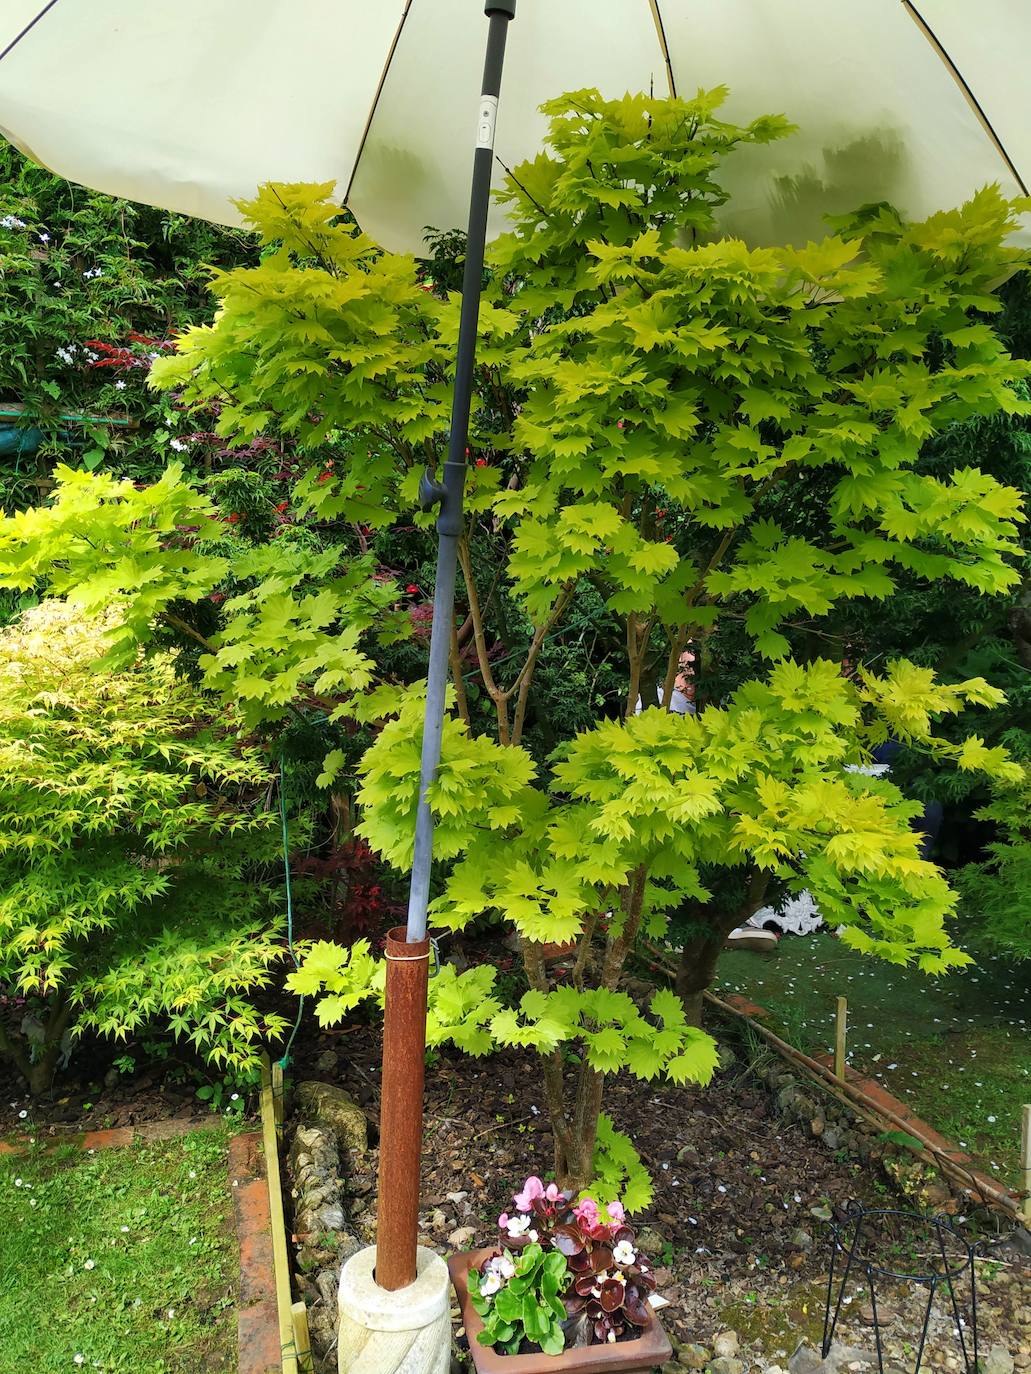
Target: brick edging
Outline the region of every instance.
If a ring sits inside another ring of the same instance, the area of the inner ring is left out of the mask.
[[[229,1172],[239,1244],[240,1264],[238,1316],[239,1374],[281,1374],[282,1358],[274,1266],[269,1199],[261,1132],[251,1131],[233,1138],[229,1148]]]
[[[18,1153],[28,1149],[33,1143],[47,1147],[72,1143],[89,1150],[129,1146],[137,1140],[152,1142],[175,1138],[200,1130],[213,1129],[224,1124],[224,1119],[214,1113],[202,1117],[192,1118],[172,1118],[125,1127],[110,1128],[91,1131],[53,1129],[51,1134],[44,1136],[38,1133],[34,1136],[22,1135],[12,1140],[0,1140],[0,1154]]]

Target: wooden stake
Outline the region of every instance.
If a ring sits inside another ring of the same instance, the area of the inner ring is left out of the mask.
[[[1031,1104],[1025,1104],[1022,1109],[1021,1154],[1021,1189],[1027,1195],[1023,1201],[1022,1214],[1025,1221],[1031,1224]]]
[[[839,1080],[844,1081],[846,1077],[846,1035],[847,1013],[847,999],[843,996],[838,996],[837,1002],[834,1065],[834,1073]]]
[[[310,1350],[310,1340],[306,1307],[303,1301],[293,1303],[291,1310],[293,1328],[294,1342],[299,1368],[302,1374],[311,1374],[312,1366]]]
[[[263,1055],[260,1100],[264,1151],[269,1197],[277,1307],[279,1319],[283,1374],[298,1374],[298,1363],[295,1355],[290,1284],[290,1270],[286,1236],[276,1126],[274,1115],[271,1068],[267,1055]]]

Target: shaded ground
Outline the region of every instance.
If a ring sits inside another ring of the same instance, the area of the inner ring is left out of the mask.
[[[656,1182],[654,1204],[634,1221],[658,1265],[661,1290],[671,1303],[662,1318],[675,1342],[709,1345],[718,1331],[732,1328],[741,1339],[746,1368],[766,1369],[769,1361],[786,1359],[800,1339],[820,1340],[829,1250],[824,1216],[854,1197],[880,1206],[898,1205],[885,1176],[778,1119],[771,1096],[738,1056],[704,1089],[648,1085],[624,1075],[607,1083],[606,1107],[617,1125],[630,1131]],[[511,1191],[531,1172],[546,1174],[551,1166],[551,1139],[535,1056],[509,1050],[479,1061],[445,1053],[428,1071],[422,1202],[424,1241],[444,1251],[495,1243],[497,1214],[510,1204]],[[372,1026],[326,1033],[304,1050],[295,1071],[339,1083],[363,1104],[374,1121],[378,1115],[380,1035]],[[1019,1312],[1031,1321],[1024,1270],[999,1265],[1002,1283],[983,1303],[982,1332],[989,1344],[998,1339],[1014,1351],[1031,1344],[1031,1325],[1022,1333]],[[351,1215],[363,1240],[374,1240],[375,1157],[371,1169],[351,1182]],[[855,1320],[863,1295],[850,1293],[843,1330],[846,1339],[872,1348],[871,1330]],[[903,1293],[890,1295],[900,1341],[919,1328],[915,1309]],[[944,1341],[950,1334],[944,1317],[935,1328]],[[932,1370],[949,1370],[944,1358]]]
[[[0,1369],[65,1374],[78,1368],[110,1374],[228,1374],[236,1368],[235,1296],[239,1268],[227,1174],[227,1133],[205,1129],[170,1141],[87,1152],[69,1144],[0,1157]]]
[[[1011,1186],[1018,1186],[1021,1105],[1031,1100],[1031,960],[1023,967],[995,958],[936,979],[857,954],[823,930],[808,937],[783,937],[773,957],[732,950],[721,955],[716,991],[740,992],[772,1012],[769,1026],[803,1051],[820,1053],[832,1050],[836,997],[846,995],[849,1005],[848,1061],[883,1083],[930,1124],[968,1149],[989,1171]]]

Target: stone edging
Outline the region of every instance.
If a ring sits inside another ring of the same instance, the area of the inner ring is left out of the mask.
[[[770,1045],[825,1090],[837,1091],[867,1114],[893,1127],[903,1129],[918,1141],[939,1171],[950,1177],[975,1199],[1019,1220],[1021,1215],[1020,1195],[977,1167],[968,1153],[913,1113],[910,1108],[877,1081],[847,1067],[845,1081],[833,1076],[833,1056],[822,1055],[811,1057],[789,1045],[756,1019],[770,1014],[766,1009],[737,994],[722,997],[706,992],[706,1000],[752,1025]]]

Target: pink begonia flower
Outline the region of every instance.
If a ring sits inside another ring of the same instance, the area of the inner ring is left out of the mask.
[[[498,1216],[498,1227],[503,1229],[508,1226],[509,1219],[509,1215],[506,1211]]]
[[[622,1223],[625,1221],[625,1212],[622,1204],[618,1201],[611,1201],[608,1205],[606,1210],[610,1219],[615,1222]]]
[[[597,1204],[593,1199],[588,1197],[577,1203],[572,1210],[578,1221],[590,1227],[596,1227],[599,1222],[599,1217]]]
[[[545,1198],[551,1202],[558,1200],[560,1193],[556,1184],[552,1183],[547,1186],[545,1193]]]
[[[545,1188],[541,1179],[536,1176],[531,1176],[526,1179],[522,1192],[512,1196],[517,1210],[525,1213],[531,1211],[533,1201],[545,1195]]]

